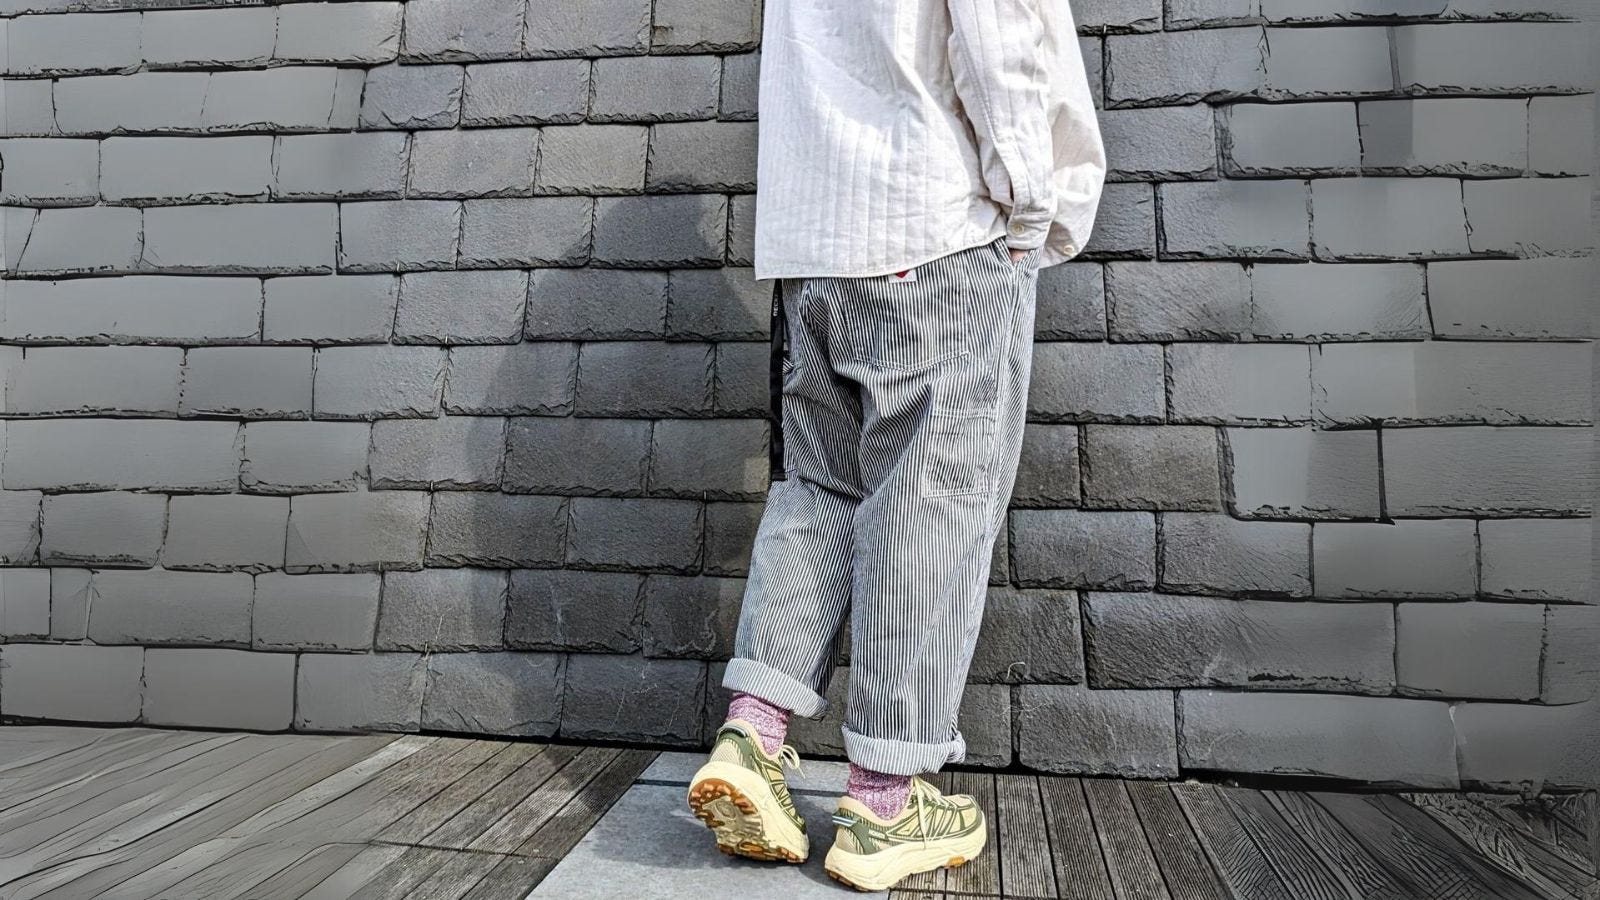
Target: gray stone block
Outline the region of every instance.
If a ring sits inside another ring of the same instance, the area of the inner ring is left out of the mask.
[[[464,205],[461,246],[461,264],[465,267],[537,266],[580,264],[590,256],[592,213],[595,201],[587,197],[541,197],[529,199],[496,199],[468,200]]]
[[[1393,29],[1399,88],[1404,91],[1428,90],[1493,93],[1535,93],[1571,91],[1593,83],[1592,52],[1582,29],[1559,23],[1516,23],[1461,23],[1400,26]]]
[[[1145,103],[1184,104],[1204,99],[1219,99],[1251,94],[1264,86],[1268,65],[1267,44],[1261,27],[1238,27],[1108,36],[1105,40],[1106,96],[1109,102],[1138,101]]]
[[[637,193],[645,189],[645,182],[649,128],[642,125],[582,125],[556,126],[541,129],[538,170],[535,182],[536,191],[543,194]]]
[[[300,654],[296,682],[295,729],[325,731],[367,729],[386,731],[417,731],[419,726],[428,665],[420,654],[413,653],[357,654],[307,654]]]
[[[421,568],[430,496],[422,491],[354,491],[339,493],[298,495],[292,498],[288,531],[286,569],[291,572],[328,572]]]
[[[89,616],[93,599],[98,592],[94,582],[97,572],[93,570],[56,567],[46,570],[50,577],[50,637],[55,640],[67,640],[80,641],[87,638]]]
[[[1595,334],[1590,318],[1591,287],[1597,275],[1596,260],[1592,257],[1569,258],[1548,257],[1518,260],[1465,260],[1431,263],[1428,267],[1428,302],[1435,334],[1441,337],[1487,338],[1577,338]]]
[[[643,611],[643,647],[645,656],[656,657],[725,660],[734,654],[734,642],[745,585],[744,579],[692,576],[651,575],[645,581]]]
[[[1163,360],[1160,345],[1053,342],[1035,345],[1029,400],[1029,417],[1043,420],[1158,421],[1164,417]]]
[[[1077,506],[1080,501],[1080,452],[1077,426],[1034,423],[1024,429],[1018,468],[1011,498],[1013,504],[1024,506]]]
[[[1473,515],[1530,513],[1587,514],[1592,505],[1588,477],[1591,448],[1589,428],[1509,428],[1472,427],[1393,429],[1384,432],[1384,468],[1388,513],[1405,516]]]
[[[1082,686],[1054,685],[1025,685],[1018,689],[1018,759],[1024,766],[1049,772],[1143,778],[1176,778],[1178,773],[1173,692],[1167,691],[1091,690]]]
[[[1205,104],[1104,110],[1097,116],[1112,175],[1120,179],[1135,180],[1155,180],[1215,177],[1217,162],[1216,131],[1211,107]]]
[[[1573,179],[1537,178],[1470,180],[1461,183],[1466,214],[1471,227],[1468,243],[1473,253],[1505,253],[1527,256],[1537,256],[1587,251],[1595,246],[1590,198],[1592,194],[1591,179],[1586,177]]]
[[[1081,0],[1074,6],[1075,24],[1081,29],[1092,34],[1161,31],[1163,16],[1163,4],[1158,0]],[[1195,7],[1197,0],[1174,0],[1174,15]],[[1173,24],[1178,24],[1176,17]]]
[[[415,197],[526,196],[532,193],[538,131],[532,128],[479,128],[463,130],[420,131],[412,137],[408,194]]]
[[[1011,530],[1010,545],[1016,583],[1023,586],[1141,590],[1153,587],[1155,580],[1155,515],[1144,512],[1091,512],[1072,510],[1015,510],[1010,513]]]
[[[1481,551],[1481,590],[1486,596],[1503,599],[1595,603],[1590,558],[1593,529],[1591,521],[1586,519],[1528,519],[1484,520],[1478,525]]]
[[[564,415],[573,408],[578,362],[577,345],[569,343],[530,342],[512,345],[466,346],[451,348],[449,358],[449,374],[444,397],[445,411],[455,414],[503,414]]]
[[[598,122],[615,121],[676,121],[714,118],[719,98],[720,58],[713,55],[693,56],[652,56],[607,58],[595,61],[589,120]]]
[[[506,489],[536,493],[614,495],[638,494],[644,492],[650,457],[652,423],[647,420],[532,416],[512,418],[508,435],[504,482]]]
[[[1587,377],[1593,356],[1583,344],[1431,342],[1350,344],[1323,347],[1312,357],[1318,420],[1340,424],[1360,424],[1372,422],[1462,422],[1496,424],[1577,424],[1591,420],[1591,405]]]
[[[33,560],[40,544],[41,493],[36,491],[0,491],[0,562],[8,565],[25,564]]]
[[[770,358],[770,344],[766,342],[722,342],[714,345],[712,409],[719,414],[749,416],[769,414],[770,399],[763,373],[769,372]]]
[[[135,68],[140,62],[140,15],[136,13],[76,14],[20,17],[8,23],[9,50],[4,71],[9,75],[73,74],[114,71]]]
[[[704,343],[632,342],[617,341],[585,344],[578,372],[576,410],[580,415],[671,416],[695,415],[711,409],[713,345]]]
[[[11,80],[6,83],[7,95],[7,117],[0,125],[0,134],[11,136],[49,136],[61,133],[56,121],[56,110],[53,100],[53,81],[44,79],[31,80]]]
[[[724,120],[750,121],[756,118],[758,107],[760,52],[725,55],[722,60],[722,75],[719,117]]]
[[[1501,791],[1550,790],[1565,788],[1592,790],[1597,762],[1594,751],[1596,736],[1593,702],[1555,706],[1526,704],[1466,702],[1454,705],[1462,781],[1474,787]]]
[[[1389,38],[1385,29],[1364,27],[1309,28],[1269,28],[1265,29],[1266,59],[1266,95],[1274,98],[1310,96],[1388,94],[1394,89]]]
[[[1324,690],[1346,693],[1389,693],[1395,686],[1395,630],[1392,609],[1386,604],[1331,604],[1145,594],[1088,594],[1085,606],[1085,638],[1090,684],[1101,688],[1215,687]]]
[[[578,654],[568,657],[560,733],[563,738],[647,741],[652,743],[699,744],[701,730],[701,701],[705,680],[705,663],[691,660],[659,660],[633,656]]]
[[[401,277],[398,311],[394,324],[395,341],[401,343],[451,344],[474,343],[514,343],[521,338],[527,289],[527,273],[515,270],[410,273]]]
[[[199,130],[202,126],[202,109],[212,75],[204,72],[142,72],[123,75],[95,75],[65,79],[54,83],[54,92],[43,97],[47,103],[54,101],[54,127],[43,130],[25,125],[18,133],[46,133],[83,134],[128,133],[168,130]],[[26,105],[33,99],[23,94],[25,122],[36,118]],[[8,83],[8,111],[11,90],[17,85]],[[49,105],[40,115],[48,114]]]
[[[425,729],[461,733],[527,736],[549,736],[555,733],[559,723],[562,691],[562,657],[556,654],[524,653],[447,653],[429,655],[427,685],[423,701],[421,726]]]
[[[988,590],[981,627],[968,675],[972,681],[1008,683],[1078,683],[1084,675],[1083,651],[1079,628],[1079,597],[1074,591],[1023,590],[1005,587]]]
[[[150,725],[179,726],[274,731],[287,729],[293,720],[296,661],[293,655],[204,648],[165,649],[151,648],[145,653],[143,720]]]
[[[666,328],[668,274],[660,272],[640,272],[586,268],[573,269],[547,268],[531,272],[525,333],[529,339],[633,339],[663,336]]]
[[[35,516],[34,533],[41,561],[45,564],[92,564],[98,566],[154,566],[167,521],[167,500],[164,495],[114,491],[47,495],[40,511],[37,501],[26,511]]]
[[[274,197],[295,199],[398,198],[404,193],[408,154],[407,136],[401,132],[348,133],[278,136],[275,154]]]
[[[223,494],[209,495],[174,496],[169,504],[167,532],[161,555],[161,565],[173,569],[266,571],[284,566],[285,539],[290,503],[289,498]]]
[[[379,650],[415,650],[429,652],[502,648],[509,577],[504,571],[486,569],[430,568],[412,572],[386,572],[377,622],[375,647]]]
[[[339,268],[341,272],[380,271],[408,271],[432,268],[450,268],[456,263],[458,236],[462,219],[461,204],[453,201],[429,200],[396,200],[339,204]]]
[[[653,52],[722,51],[750,49],[757,45],[761,35],[761,4],[755,0],[656,0],[652,22],[651,47]]]
[[[1529,700],[1539,696],[1541,688],[1541,656],[1543,651],[1544,609],[1538,605],[1478,603],[1451,604],[1403,603],[1396,606],[1397,649],[1395,659],[1399,688],[1403,693],[1488,699]]]
[[[375,64],[395,59],[399,51],[401,19],[404,4],[396,2],[350,2],[314,3],[285,4],[279,11],[276,40],[273,53],[274,59],[299,62],[358,63]]]
[[[1082,252],[1117,256],[1121,258],[1152,258],[1157,251],[1155,187],[1146,183],[1109,183],[1104,186],[1092,235]]]
[[[239,423],[211,421],[53,419],[7,422],[4,467],[0,480],[6,489],[49,488],[86,490],[105,489],[165,489],[199,491],[230,491],[238,485],[242,438]]]
[[[1600,690],[1600,640],[1600,608],[1552,606],[1546,609],[1545,641],[1540,700],[1545,703],[1573,704],[1592,700]]]
[[[705,570],[708,574],[731,575],[748,575],[752,547],[764,507],[761,503],[707,503],[705,517]]]
[[[565,569],[547,570],[534,569],[512,571],[505,638],[508,647],[522,649],[631,653],[640,649],[645,576],[629,573],[591,572]]]
[[[0,159],[4,160],[8,172],[0,189],[0,203],[11,205],[44,206],[93,204],[100,196],[99,141],[41,138],[11,138],[0,141]],[[7,82],[8,95],[14,83]]]
[[[344,130],[356,124],[358,108],[352,101],[359,101],[364,75],[363,70],[307,66],[290,66],[269,69],[212,72],[207,78],[198,126],[205,131],[259,131],[265,128],[286,131]]]
[[[1253,311],[1250,331],[1258,338],[1291,340],[1414,339],[1428,336],[1428,302],[1433,302],[1433,315],[1439,315],[1431,277],[1425,302],[1423,266],[1408,264],[1365,264],[1360,266],[1313,263],[1286,265],[1255,265],[1250,272]]]
[[[1100,508],[1210,510],[1221,509],[1216,431],[1210,427],[1170,425],[1152,426],[1087,425],[1085,429],[1083,479],[1084,505]]]
[[[598,569],[622,569],[674,573],[690,573],[698,568],[702,557],[703,507],[700,503],[684,500],[588,498],[576,498],[571,501],[571,519],[567,545],[567,564]]]
[[[263,65],[270,59],[276,37],[277,7],[264,7],[158,10],[143,12],[141,51],[146,65],[155,68],[231,65]]]
[[[1580,95],[1531,97],[1527,109],[1528,132],[1527,137],[1529,169],[1544,175],[1586,175],[1592,172],[1592,150],[1595,145],[1596,129],[1596,110],[1591,98]]]
[[[1311,362],[1307,347],[1293,345],[1174,343],[1168,351],[1171,390],[1170,405],[1173,420],[1221,424],[1309,423],[1311,412]]]
[[[427,417],[437,415],[445,376],[446,351],[439,347],[370,345],[319,349],[316,359],[314,410],[318,418],[369,419],[392,417]]]
[[[1070,263],[1050,267],[1039,272],[1037,280],[1035,326],[1035,339],[1042,340],[1102,339],[1106,337],[1107,321],[1103,267],[1095,263]]]
[[[1129,262],[1112,262],[1105,268],[1105,293],[1112,336],[1122,340],[1234,339],[1250,331],[1251,309],[1251,281],[1242,266],[1229,262]]]
[[[1230,460],[1232,513],[1248,518],[1281,518],[1318,519],[1355,517],[1374,518],[1380,514],[1377,435],[1368,431],[1321,431],[1308,428],[1230,428],[1225,431]]]
[[[367,474],[369,425],[357,422],[251,422],[245,426],[243,463],[240,481],[245,490],[262,493],[353,490]]]
[[[1311,528],[1308,524],[1243,521],[1224,515],[1173,513],[1162,514],[1160,524],[1161,584],[1162,589],[1209,594],[1304,597],[1311,593]]]
[[[505,445],[505,419],[493,417],[444,416],[436,419],[406,420],[381,420],[374,423],[372,432],[371,483],[375,488],[427,488],[444,489],[497,487]]]
[[[256,339],[259,335],[262,302],[260,284],[253,279],[162,276],[129,276],[57,281],[9,281],[5,291],[6,321],[0,324],[0,337],[20,341],[68,341],[85,343],[167,341],[193,345]]]
[[[39,568],[0,569],[0,638],[13,640],[23,638],[49,638],[51,630],[51,570]]]
[[[754,227],[755,209],[754,194],[738,194],[729,197],[728,244],[727,265],[753,265],[754,253]],[[1042,300],[1046,278],[1041,274],[1039,283]]]
[[[600,0],[586,4],[581,9],[561,0],[530,0],[528,5],[526,42],[528,53],[537,56],[605,56],[644,52],[650,43],[651,3],[647,0]]]
[[[1223,106],[1224,166],[1230,175],[1252,175],[1355,174],[1363,163],[1362,135],[1358,129],[1356,104],[1347,102],[1268,104],[1242,103]]]
[[[142,211],[134,208],[97,206],[92,207],[31,210],[9,207],[0,212],[4,216],[6,261],[10,269],[16,272],[36,273],[55,272],[70,274],[133,271],[140,260],[143,223]]]
[[[224,415],[244,418],[299,417],[310,415],[312,407],[313,354],[311,347],[215,347],[191,349],[187,352],[183,372],[183,390],[178,402],[179,413],[186,415]]]
[[[524,4],[513,0],[415,0],[405,5],[404,34],[401,55],[404,59],[435,61],[515,58],[522,50]]]
[[[1013,758],[1010,687],[1000,684],[970,684],[965,687],[958,713],[957,724],[966,747],[963,762],[968,765],[995,768],[1001,768],[1011,765]]]
[[[17,363],[6,367],[5,410],[15,414],[173,414],[179,411],[178,378],[184,354],[180,348],[154,347],[31,347]],[[190,353],[209,352],[198,348]]]
[[[1311,182],[1312,234],[1317,259],[1411,259],[1461,255],[1470,253],[1459,181],[1446,178],[1365,178],[1319,179]]]
[[[756,170],[756,124],[749,122],[704,121],[657,124],[651,127],[646,188],[651,191],[746,191],[754,189]]]
[[[253,204],[181,206],[152,208],[144,212],[143,262],[147,266],[158,266],[165,271],[204,271],[250,273],[294,272],[299,273],[331,272],[334,267],[334,252],[340,214],[333,203]]]
[[[1366,171],[1392,175],[1520,175],[1528,166],[1528,105],[1524,99],[1484,98],[1441,98],[1360,103],[1361,161]]]
[[[465,97],[462,109],[462,124],[468,126],[502,126],[581,121],[588,109],[591,62],[582,59],[503,62],[469,66],[466,70]]]
[[[380,576],[374,573],[292,575],[281,572],[269,572],[256,576],[252,618],[252,646],[257,649],[284,650],[368,650],[372,647],[380,593]]]
[[[1311,222],[1307,212],[1306,185],[1298,180],[1256,180],[1166,183],[1157,188],[1163,217],[1161,226],[1164,254],[1176,258],[1215,257],[1308,258]]]
[[[400,128],[409,129],[451,128],[461,121],[465,71],[460,65],[386,65],[370,69],[367,74],[359,114],[360,127],[370,129]]]
[[[752,269],[740,267],[725,267],[711,270],[678,270],[670,273],[666,322],[669,335],[676,338],[695,338],[707,340],[767,340],[770,336],[770,314],[773,288],[770,282],[756,281]]]
[[[262,318],[264,338],[273,342],[356,343],[386,342],[391,335],[396,309],[399,279],[391,275],[323,276],[272,278],[264,280],[264,311]]]
[[[100,189],[105,199],[116,201],[145,200],[187,201],[206,200],[265,199],[273,184],[273,137],[266,135],[223,137],[110,137],[102,143],[100,153]]]
[[[655,424],[652,440],[649,489],[652,494],[703,499],[759,500],[764,497],[767,487],[767,422],[755,419],[693,420],[666,419]]]
[[[132,723],[139,718],[142,700],[143,647],[108,647],[49,644],[8,644],[0,647],[0,663],[7,673],[0,687],[0,707],[7,716],[42,718],[71,721]]]
[[[479,565],[499,567],[542,566],[557,565],[562,561],[563,541],[568,529],[568,509],[564,498],[532,495],[510,495],[488,492],[452,492],[440,492],[435,496],[432,520],[429,527],[427,563],[431,565]]]
[[[1198,690],[1180,692],[1180,759],[1185,769],[1321,776],[1410,786],[1455,789],[1458,785],[1455,736],[1452,729],[1450,704],[1425,700],[1302,693],[1244,693]]]
[[[693,194],[677,196],[607,197],[598,199],[595,214],[594,259],[602,264],[629,267],[701,266],[720,264],[726,254],[727,198],[719,194]]]
[[[244,573],[177,572],[160,569],[130,571],[99,571],[90,578],[87,638],[99,644],[161,644],[165,643],[248,646],[250,639],[250,610],[253,588],[251,575]]]

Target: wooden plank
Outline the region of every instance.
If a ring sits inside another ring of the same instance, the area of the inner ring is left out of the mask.
[[[1118,898],[1129,900],[1170,900],[1162,875],[1121,780],[1104,778],[1089,778],[1082,781],[1106,863],[1109,876]]]
[[[509,808],[522,801],[576,755],[580,748],[571,746],[551,745],[542,753],[534,757],[509,775],[500,783],[424,837],[422,842],[428,846],[465,849],[506,813]]]
[[[1515,796],[1479,794],[1465,794],[1465,798],[1495,816],[1503,823],[1586,873],[1595,874],[1596,866],[1591,857],[1588,841],[1540,800],[1527,801]]]
[[[378,877],[379,873],[392,864],[411,849],[392,845],[368,845],[348,862],[301,896],[298,900],[347,900],[355,895],[359,890]]]
[[[998,854],[1001,884],[1007,896],[1053,898],[1058,896],[1050,855],[1042,802],[1037,777],[998,774],[995,778],[998,845],[989,850]]]
[[[461,900],[523,900],[535,885],[541,882],[556,865],[558,860],[535,857],[508,856],[504,859]]]
[[[377,840],[390,843],[417,844],[427,835],[499,783],[508,775],[545,750],[546,745],[527,743],[507,743],[499,751],[442,791],[379,832]]]
[[[1424,812],[1463,842],[1523,882],[1552,897],[1576,896],[1593,884],[1594,878],[1503,821],[1488,810],[1457,795],[1436,793],[1403,794],[1402,799]]]
[[[1410,900],[1423,895],[1419,887],[1405,881],[1385,867],[1375,858],[1329,813],[1303,793],[1291,791],[1265,792],[1283,816],[1322,859],[1349,880],[1364,900]]]
[[[1062,900],[1115,900],[1102,852],[1080,779],[1073,777],[1040,777],[1040,786],[1058,892]]]
[[[507,853],[514,851],[529,835],[547,822],[618,756],[619,751],[613,748],[585,747],[565,765],[531,793],[505,811],[503,815],[469,843],[469,849],[477,851]]]
[[[1536,900],[1541,896],[1509,876],[1476,859],[1475,854],[1419,810],[1392,796],[1379,794],[1360,795],[1318,791],[1309,795],[1321,806],[1333,815],[1370,853],[1424,892],[1424,896],[1441,900],[1463,900],[1494,897],[1498,900]]]
[[[1331,868],[1307,845],[1260,791],[1247,788],[1219,787],[1217,791],[1275,870],[1299,900],[1364,900],[1353,886]]]
[[[0,796],[4,796],[3,811],[7,817],[29,814],[29,807],[44,803],[57,804],[49,798],[60,798],[68,791],[89,789],[89,796],[106,789],[106,785],[115,781],[104,777],[201,743],[216,745],[238,737],[211,733],[178,734],[169,739],[161,733],[148,733],[127,741],[97,743],[75,757],[75,763],[57,759],[16,771],[11,778],[0,780]]]
[[[1192,827],[1179,807],[1166,782],[1128,781],[1125,785],[1170,893],[1182,900],[1230,900],[1230,895],[1201,847]]]
[[[976,894],[1000,894],[1000,887],[997,846],[995,788],[994,775],[966,772],[952,772],[950,776],[951,793],[972,795],[984,813],[988,839],[986,852],[958,867],[946,871],[946,891]]]
[[[251,889],[250,896],[261,898],[298,898],[337,871],[366,849],[367,845],[359,843],[329,843],[315,847],[274,875]]]
[[[530,835],[515,851],[518,855],[531,855],[560,858],[566,855],[610,807],[619,799],[658,756],[656,751],[624,750],[596,778],[544,825]]]
[[[414,894],[416,889],[433,877],[452,856],[465,855],[454,851],[418,847],[409,848],[398,858],[386,866],[372,879],[351,895],[350,900],[404,900]]]
[[[459,900],[476,887],[506,857],[490,854],[445,851],[450,857],[433,875],[428,881],[409,894],[406,900]]]
[[[1296,900],[1282,880],[1211,785],[1196,783],[1172,784],[1171,789],[1194,829],[1201,846],[1228,887],[1239,900]]]

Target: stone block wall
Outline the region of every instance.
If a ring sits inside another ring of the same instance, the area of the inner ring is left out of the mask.
[[[146,0],[0,0],[0,248],[0,413],[0,717],[260,729],[399,729],[703,745],[726,701],[720,686],[765,488],[767,287],[751,279],[759,0],[352,0],[270,3]],[[1072,0],[1113,168],[1092,242],[1081,257],[1042,276],[1030,429],[962,717],[974,763],[1154,778],[1196,771],[1309,774],[1427,786],[1573,785],[1597,772],[1547,749],[1572,734],[1600,761],[1600,615],[1591,575],[1595,98],[1594,5],[1572,0]],[[806,753],[841,752],[837,713],[794,730]]]

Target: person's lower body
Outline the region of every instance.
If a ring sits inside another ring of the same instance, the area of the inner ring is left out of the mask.
[[[1037,251],[1015,263],[1000,239],[923,264],[911,278],[802,278],[783,285],[789,344],[782,371],[784,479],[773,482],[756,538],[735,647],[722,684],[736,692],[734,720],[760,735],[769,755],[782,743],[783,712],[821,718],[848,622],[850,669],[843,733],[857,818],[879,833],[916,805],[918,815],[940,802],[962,804],[911,778],[965,758],[957,713],[981,619],[992,551],[1016,474],[1030,377]],[[964,852],[973,844],[972,815],[958,813],[933,819],[961,826]],[[839,818],[839,845],[866,840]]]

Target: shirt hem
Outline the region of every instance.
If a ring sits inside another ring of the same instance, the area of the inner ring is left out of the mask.
[[[834,277],[858,278],[880,277],[912,269],[957,252],[990,243],[1007,233],[1003,223],[999,227],[991,229],[992,233],[985,237],[954,241],[952,245],[923,256],[884,267],[875,266],[858,269],[833,269],[825,267],[816,269],[801,268],[773,270],[764,268],[757,262],[755,266],[754,279],[765,280]]]

